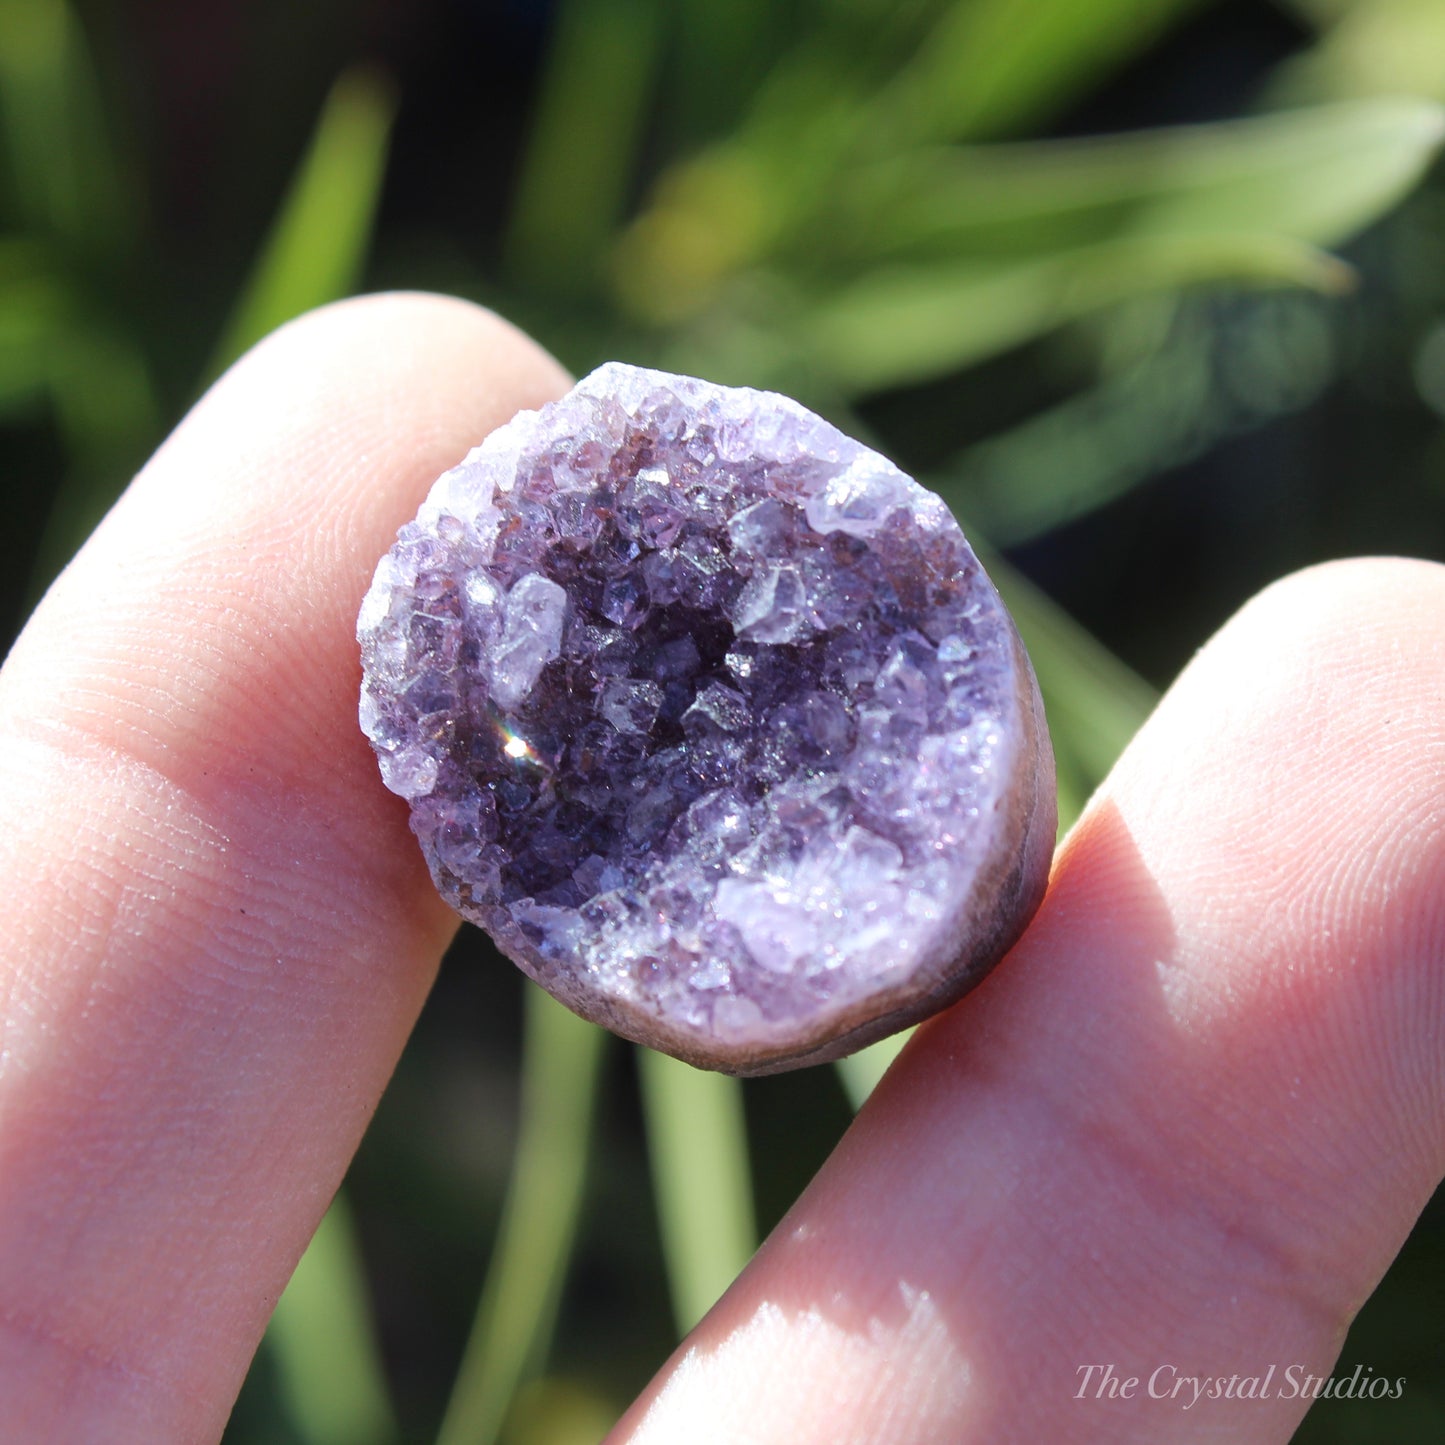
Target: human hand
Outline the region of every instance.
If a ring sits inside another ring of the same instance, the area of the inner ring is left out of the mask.
[[[1423,563],[1357,562],[1300,574],[1254,601],[1195,661],[1123,759],[1060,854],[1049,898],[1022,943],[983,989],[919,1031],[816,1182],[612,1438],[621,1441],[858,1441],[1287,1439],[1307,1400],[1077,1399],[1083,1366],[1213,1377],[1293,1365],[1327,1375],[1348,1320],[1382,1273],[1445,1165],[1442,957],[1445,892],[1445,570]],[[288,327],[239,364],[181,425],[44,602],[0,675],[0,864],[10,884],[0,934],[0,1440],[194,1442],[218,1437],[271,1308],[348,1164],[454,929],[356,726],[355,612],[374,563],[434,477],[493,425],[566,389],[558,367],[503,322],[458,302],[397,296],[345,304]]]

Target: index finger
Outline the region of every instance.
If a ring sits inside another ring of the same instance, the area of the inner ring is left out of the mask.
[[[415,1017],[456,918],[437,899],[406,829],[405,806],[383,790],[356,721],[355,613],[374,563],[435,477],[498,423],[565,390],[566,376],[545,353],[487,311],[438,298],[394,296],[342,304],[283,329],[222,378],[157,454],[38,609],[0,674],[0,871],[9,883],[0,961],[0,1437],[7,1439],[195,1440],[218,1436],[270,1310],[344,1171]]]

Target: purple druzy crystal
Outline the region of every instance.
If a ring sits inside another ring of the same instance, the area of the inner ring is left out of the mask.
[[[1040,897],[1053,838],[1052,761],[1032,673],[1006,612],[945,505],[883,458],[785,397],[609,363],[556,403],[516,416],[441,478],[378,567],[357,625],[365,672],[360,715],[388,787],[410,801],[412,823],[442,896],[563,1002],[627,1035],[707,1066],[756,1073],[844,1053],[957,997],[1011,944]]]

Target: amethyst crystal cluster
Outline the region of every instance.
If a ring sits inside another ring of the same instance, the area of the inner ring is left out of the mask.
[[[701,1065],[752,1074],[838,1056],[943,1006],[976,982],[1019,933],[1043,891],[1055,826],[1052,759],[1033,674],[1008,615],[944,504],[885,460],[786,397],[612,364],[595,371],[559,402],[516,416],[443,477],[379,566],[358,620],[365,674],[360,717],[388,787],[410,801],[412,824],[442,895],[562,1002],[617,1031]]]

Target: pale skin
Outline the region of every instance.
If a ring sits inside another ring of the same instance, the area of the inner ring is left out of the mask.
[[[1120,762],[1059,854],[1047,902],[1023,939],[982,989],[922,1029],[820,1174],[742,1277],[611,1435],[611,1444],[1040,1441],[1286,1442],[1305,1405],[1293,1400],[1078,1399],[1082,1366],[1111,1361],[1123,1376],[1260,1374],[1270,1363],[1328,1374],[1350,1319],[1382,1275],[1445,1166],[1445,568],[1369,559],[1314,569],[1269,588],[1208,643]],[[356,726],[355,614],[373,565],[436,475],[514,411],[560,394],[568,378],[539,348],[485,311],[437,298],[388,296],[334,307],[287,328],[243,360],[183,422],[43,603],[0,675],[0,1414],[0,1439],[153,1444],[217,1439],[271,1310],[357,1146],[455,927]]]

